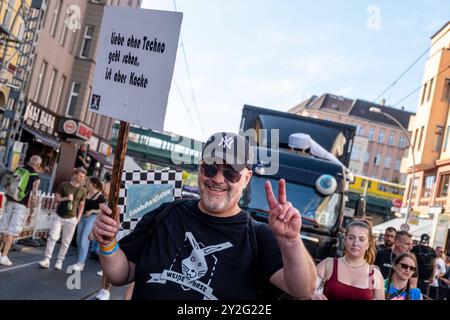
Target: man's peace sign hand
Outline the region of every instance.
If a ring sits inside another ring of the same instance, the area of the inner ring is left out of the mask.
[[[286,193],[285,180],[280,178],[278,190],[278,200],[275,198],[270,181],[266,181],[265,186],[266,198],[270,209],[269,216],[269,224],[276,237],[285,237],[286,240],[293,239],[300,236],[300,231],[302,222],[300,212],[292,206],[292,203],[286,201]]]

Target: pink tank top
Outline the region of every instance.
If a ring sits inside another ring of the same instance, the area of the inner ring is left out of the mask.
[[[324,288],[324,294],[328,300],[373,300],[374,296],[373,289],[363,289],[342,283],[338,279],[338,262],[337,258],[334,258],[333,265],[333,271],[331,276],[329,280],[325,283]],[[370,274],[368,278],[373,277],[373,274]],[[372,269],[371,272],[375,272]]]

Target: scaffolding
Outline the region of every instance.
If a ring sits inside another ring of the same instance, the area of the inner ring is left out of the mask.
[[[4,10],[5,14],[12,18],[12,23],[9,25],[4,25],[5,18],[0,24],[0,58],[0,85],[6,85],[9,89],[9,93],[7,103],[3,112],[3,118],[0,124],[0,142],[0,153],[4,155],[0,162],[8,168],[10,159],[15,140],[19,134],[22,124],[25,102],[25,95],[35,55],[35,46],[38,39],[42,16],[45,10],[46,0],[19,0],[19,4],[15,1],[7,1],[1,0],[0,11]],[[22,28],[17,32],[12,32],[13,28],[18,21],[22,21]],[[5,77],[6,71],[12,72],[12,77]],[[17,62],[14,66],[11,62],[17,58]]]

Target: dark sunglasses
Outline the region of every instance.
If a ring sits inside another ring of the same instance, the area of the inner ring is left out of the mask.
[[[202,163],[201,166],[202,174],[209,178],[215,177],[220,170],[226,180],[232,183],[236,183],[240,180],[242,176],[241,173],[233,169],[234,168],[229,165],[215,164],[210,164]]]
[[[400,263],[399,264],[402,268],[406,270],[408,269],[413,272],[416,270],[416,267],[408,265],[409,264]]]

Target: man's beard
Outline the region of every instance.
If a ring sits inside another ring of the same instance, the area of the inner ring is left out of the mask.
[[[208,211],[215,213],[221,212],[228,206],[235,196],[235,192],[233,192],[227,183],[220,184],[216,184],[208,180],[202,184],[202,185],[199,189],[201,199],[202,203]],[[227,193],[222,196],[217,196],[209,194],[207,190],[205,190],[209,188],[207,187],[217,188],[225,191]]]

